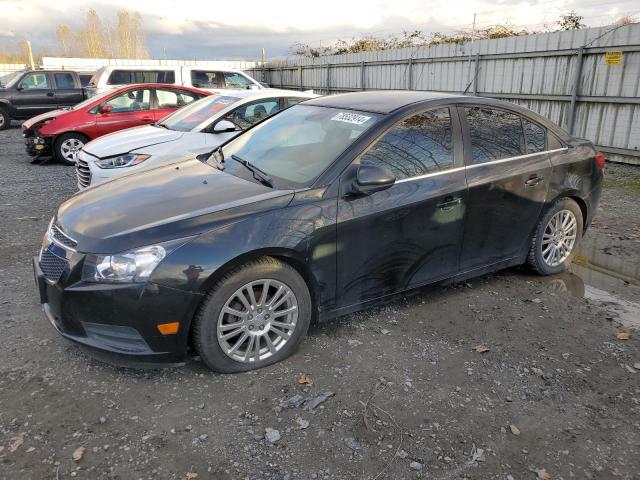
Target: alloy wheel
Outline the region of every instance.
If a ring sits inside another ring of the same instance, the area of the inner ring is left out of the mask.
[[[298,302],[291,288],[284,283],[273,279],[260,279],[246,284],[234,292],[225,303],[219,315],[217,325],[217,337],[219,345],[227,356],[238,362],[259,362],[274,355],[287,344],[294,332],[298,321]]]
[[[4,127],[5,123],[5,116],[0,113],[0,129],[2,129]]]
[[[577,233],[577,221],[573,212],[569,210],[563,209],[554,214],[549,221],[544,231],[541,247],[543,260],[550,267],[556,267],[564,262],[570,255],[575,245]]]
[[[60,148],[63,158],[71,162],[75,162],[77,155],[80,150],[84,145],[84,142],[76,138],[68,138],[61,143]]]

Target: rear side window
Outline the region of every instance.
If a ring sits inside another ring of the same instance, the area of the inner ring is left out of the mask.
[[[188,104],[202,97],[192,92],[170,89],[156,89],[156,94],[158,102],[158,109],[179,108]]]
[[[75,87],[74,76],[70,73],[55,73],[54,76],[57,89],[74,89]]]
[[[542,127],[528,120],[523,119],[524,130],[526,138],[527,150],[528,154],[541,152],[545,150],[546,142],[546,130]]]
[[[522,122],[520,116],[501,110],[479,107],[465,108],[471,142],[472,164],[479,164],[495,160],[524,155],[526,150]]]
[[[398,180],[409,178],[445,170],[453,167],[452,132],[450,113],[448,107],[431,110],[409,117],[393,127],[363,155],[362,161],[385,167],[392,171]]]
[[[113,85],[140,83],[175,83],[175,72],[172,70],[114,70],[109,77],[108,84]]]

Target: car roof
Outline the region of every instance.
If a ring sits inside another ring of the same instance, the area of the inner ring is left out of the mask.
[[[233,97],[241,99],[250,98],[267,98],[275,96],[280,97],[286,96],[288,97],[316,98],[318,95],[311,92],[277,89],[267,88],[269,89],[256,89],[238,90],[227,93],[221,91],[217,95],[224,96]]]
[[[305,102],[305,105],[313,105],[363,111],[386,114],[411,104],[425,101],[447,99],[455,100],[461,98],[469,98],[465,96],[448,93],[421,91],[406,91],[387,90],[383,91],[369,91],[330,95]]]

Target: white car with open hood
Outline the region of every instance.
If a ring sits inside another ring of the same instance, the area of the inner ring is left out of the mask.
[[[167,163],[185,160],[210,151],[260,121],[292,105],[319,96],[312,93],[273,89],[260,90],[249,90],[205,97],[171,114],[155,124],[132,128],[103,136],[86,144],[77,156],[76,167],[78,187],[82,189],[93,186],[111,179]]]

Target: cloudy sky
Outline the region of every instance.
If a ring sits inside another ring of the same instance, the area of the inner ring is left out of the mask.
[[[215,0],[138,0],[134,2],[122,0],[0,0],[0,49],[12,48],[19,40],[30,39],[36,50],[44,46],[56,50],[55,29],[61,23],[77,28],[88,8],[94,8],[102,18],[112,18],[118,10],[135,8],[143,17],[147,47],[154,58],[235,59],[258,59],[262,47],[266,48],[268,57],[286,56],[291,45],[300,42],[316,46],[330,43],[340,38],[348,39],[370,33],[379,36],[386,36],[406,30],[414,30],[451,32],[470,28],[476,12],[479,28],[507,22],[515,26],[538,30],[558,19],[560,15],[573,9],[585,17],[585,22],[590,26],[606,25],[625,15],[640,15],[640,3],[636,0],[542,0],[536,1],[488,0],[475,1],[471,0],[326,0],[315,2],[305,2],[298,0],[249,0],[230,2]]]

